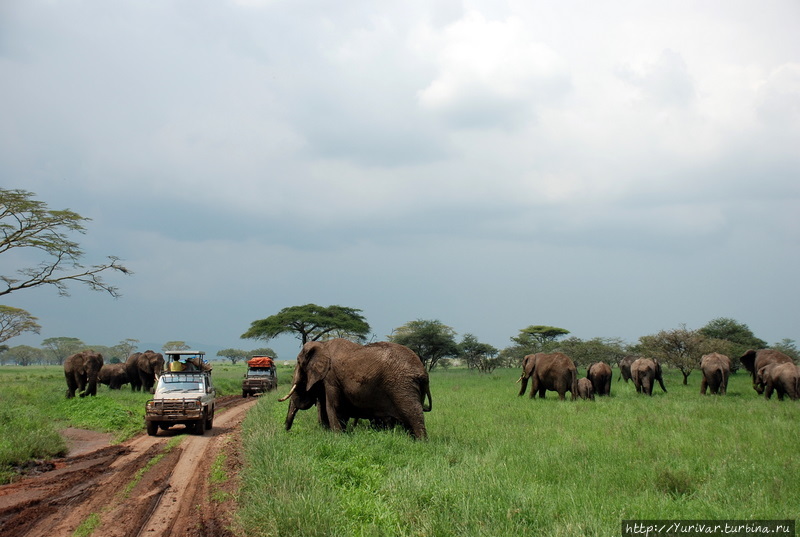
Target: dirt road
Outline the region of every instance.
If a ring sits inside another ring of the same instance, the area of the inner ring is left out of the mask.
[[[48,537],[71,536],[78,527],[94,530],[83,534],[106,537],[236,536],[231,517],[234,507],[233,494],[238,487],[237,478],[241,452],[239,431],[242,418],[257,399],[230,396],[218,399],[213,428],[201,436],[186,434],[182,426],[160,432],[158,437],[139,436],[119,445],[107,446],[82,455],[55,461],[39,475],[0,487],[0,535],[7,537]]]

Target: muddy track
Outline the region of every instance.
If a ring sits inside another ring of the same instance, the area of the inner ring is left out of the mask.
[[[0,487],[0,535],[7,537],[37,537],[70,536],[78,527],[93,528],[92,535],[120,537],[151,536],[236,536],[232,516],[241,453],[239,427],[243,418],[256,399],[228,396],[218,399],[213,428],[201,436],[186,434],[184,427],[178,426],[155,437],[140,435],[122,444],[106,447],[81,456],[52,461],[52,470]],[[216,463],[223,478],[210,480],[211,469]]]

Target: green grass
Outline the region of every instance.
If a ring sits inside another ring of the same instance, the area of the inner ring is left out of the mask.
[[[61,366],[0,366],[0,484],[7,482],[17,474],[18,468],[31,460],[65,456],[67,447],[58,431],[69,426],[113,433],[115,441],[121,442],[142,431],[144,427],[144,404],[152,397],[150,393],[132,392],[127,384],[120,390],[111,390],[99,384],[97,397],[66,399],[66,384]],[[212,374],[219,395],[237,394],[241,392],[241,379],[245,370],[245,365],[215,364]]]
[[[416,443],[401,431],[374,431],[360,427],[350,434],[335,434],[318,428],[314,409],[299,414],[290,433],[283,430],[286,405],[264,396],[245,421],[246,466],[243,472],[240,520],[248,535],[346,536],[619,535],[622,519],[797,519],[800,514],[800,458],[796,456],[800,440],[800,402],[766,401],[754,393],[745,374],[733,376],[727,397],[699,396],[699,374],[693,373],[688,386],[682,386],[680,374],[667,374],[668,395],[657,389],[653,398],[637,395],[632,385],[614,381],[611,398],[561,403],[551,391],[545,401],[517,396],[517,370],[504,370],[488,376],[457,370],[431,374],[434,410],[425,417],[430,440]]]

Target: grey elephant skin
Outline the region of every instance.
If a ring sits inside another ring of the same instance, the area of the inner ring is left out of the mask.
[[[104,364],[101,368],[98,375],[98,382],[102,384],[107,385],[109,389],[116,390],[120,389],[123,385],[129,382],[125,363],[115,363],[113,364]]]
[[[656,359],[643,358],[639,358],[631,364],[631,376],[638,393],[643,393],[649,396],[652,396],[654,381],[658,381],[663,392],[667,392],[663,382],[662,371],[661,366]]]
[[[611,387],[612,371],[610,366],[604,362],[598,362],[589,365],[587,369],[587,377],[592,384],[594,393],[599,396],[610,396]]]
[[[519,380],[522,384],[518,395],[522,396],[525,392],[530,378],[531,384],[530,398],[535,398],[537,392],[540,398],[544,399],[547,390],[556,391],[560,400],[565,400],[565,392],[570,391],[572,401],[578,397],[578,391],[577,370],[572,359],[562,353],[536,353],[524,357],[522,367],[522,373]]]
[[[165,362],[162,354],[149,350],[142,353],[134,353],[126,360],[126,370],[132,391],[150,391],[153,387],[158,377],[160,376],[164,369]]]
[[[623,379],[627,383],[631,378],[631,366],[634,361],[641,357],[637,356],[625,356],[618,364],[620,374],[617,380]]]
[[[766,399],[769,400],[774,392],[777,392],[778,400],[783,400],[784,396],[788,396],[791,400],[798,400],[800,397],[800,375],[797,367],[791,362],[774,363],[774,362],[766,365],[759,369],[756,378],[756,388],[759,392],[764,394]]]
[[[64,369],[67,386],[66,398],[73,398],[77,392],[80,397],[91,396],[95,396],[97,392],[97,387],[98,375],[103,365],[103,358],[101,354],[91,350],[86,350],[69,356],[64,363]]]
[[[785,354],[775,349],[770,349],[752,350],[752,349],[745,352],[739,359],[741,363],[750,374],[753,382],[753,388],[760,394],[763,392],[758,388],[756,378],[759,370],[770,363],[792,363],[791,358]]]
[[[428,374],[418,356],[406,346],[385,342],[361,346],[345,340],[328,342],[307,342],[298,354],[291,391],[281,400],[291,399],[285,426],[290,429],[296,412],[317,404],[321,423],[336,431],[344,430],[350,418],[397,422],[418,440],[428,438],[423,413],[431,410],[432,404]]]
[[[293,384],[289,395],[280,399],[281,402],[289,398],[289,406],[285,423],[286,430],[290,430],[298,410],[307,410],[316,405],[318,414],[318,423],[325,428],[330,428],[326,407],[324,386],[321,382],[309,383],[308,373],[313,373],[308,361],[315,356],[319,357],[326,356],[328,360],[335,361],[344,356],[361,348],[363,346],[343,338],[337,338],[325,341],[312,346],[304,347],[298,355],[296,368],[293,380]],[[320,359],[316,365],[323,363]]]
[[[711,394],[725,395],[727,390],[727,385],[731,370],[731,362],[728,356],[714,352],[702,356],[700,363],[700,369],[703,375],[700,393],[704,396],[709,389]]]
[[[595,400],[594,389],[591,380],[585,377],[578,380],[578,393],[580,398],[586,400]]]

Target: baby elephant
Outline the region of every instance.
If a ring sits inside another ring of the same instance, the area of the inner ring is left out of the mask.
[[[585,377],[578,380],[578,394],[580,398],[586,400],[586,399],[593,400],[595,399],[593,386],[591,381],[586,377]]]
[[[797,400],[800,396],[800,374],[796,365],[790,362],[788,363],[771,363],[759,369],[756,378],[756,390],[760,393],[764,393],[766,399],[770,399],[774,390],[777,392],[779,400],[783,400],[784,395],[788,395],[791,400]]]

